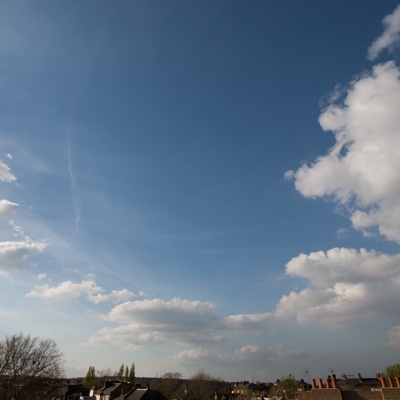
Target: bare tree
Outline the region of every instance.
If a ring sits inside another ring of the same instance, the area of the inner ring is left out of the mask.
[[[204,370],[200,370],[193,376],[192,376],[187,385],[187,394],[186,399],[190,400],[221,399],[225,389],[225,385],[223,381],[215,378],[204,372]]]
[[[182,374],[178,372],[168,372],[164,374],[159,378],[153,379],[150,384],[151,388],[157,390],[162,393],[165,397],[169,399],[178,398],[184,398],[185,396],[182,377]]]
[[[1,382],[0,392],[3,400],[11,398],[15,400],[25,398],[28,392],[31,399],[35,398],[34,391],[39,381],[42,385],[49,381],[63,376],[63,367],[64,357],[62,353],[58,348],[54,340],[50,339],[41,339],[37,337],[32,338],[30,335],[24,335],[20,333],[8,337],[4,340],[0,340],[0,373],[3,378]]]

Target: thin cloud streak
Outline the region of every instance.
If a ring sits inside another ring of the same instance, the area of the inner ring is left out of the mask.
[[[70,183],[71,197],[72,205],[74,213],[75,218],[74,219],[75,223],[74,224],[75,229],[74,230],[74,237],[79,232],[81,213],[81,200],[78,186],[74,175],[72,161],[72,151],[71,134],[70,132],[69,121],[66,125],[65,133],[66,147],[66,157],[68,174]]]

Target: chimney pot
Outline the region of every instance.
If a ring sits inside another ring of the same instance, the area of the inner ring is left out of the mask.
[[[329,376],[326,380],[326,388],[330,388],[330,379]]]
[[[313,377],[312,380],[312,389],[316,389],[316,381]]]
[[[335,390],[337,388],[337,384],[336,377],[335,377],[333,378],[332,379],[332,386]]]

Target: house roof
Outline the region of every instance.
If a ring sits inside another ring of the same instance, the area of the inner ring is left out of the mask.
[[[137,388],[135,389],[123,396],[115,400],[166,400],[168,399],[164,396],[157,390],[145,388]]]
[[[102,395],[108,395],[113,399],[119,397],[117,396],[122,396],[123,393],[127,393],[131,391],[132,389],[133,384],[132,383],[112,382],[106,382],[106,387],[101,390]]]
[[[358,378],[354,377],[351,377],[344,375],[339,379],[337,381],[337,386],[340,387],[348,386],[359,387],[380,387],[381,385],[380,380],[377,378],[364,378],[359,374],[358,373]]]

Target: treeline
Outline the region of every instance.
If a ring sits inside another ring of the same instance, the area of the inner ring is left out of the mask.
[[[153,379],[150,383],[150,387],[157,390],[163,394],[166,398],[170,399],[185,398],[185,400],[196,400],[213,399],[217,397],[219,399],[224,398],[229,392],[229,388],[228,384],[219,378],[215,378],[203,371],[204,370],[200,370],[189,379],[182,379],[182,375],[178,372],[167,372],[159,378]]]
[[[133,383],[135,383],[135,364],[132,362],[130,368],[124,364],[121,365],[118,371],[113,372],[109,369],[105,370],[96,371],[95,366],[90,366],[82,382],[85,387],[89,389],[96,388],[96,389],[101,388],[106,380],[115,380]]]
[[[157,390],[169,399],[182,398],[186,400],[197,400],[212,399],[216,397],[223,398],[225,394],[229,393],[229,386],[222,380],[213,377],[202,370],[201,370],[188,379],[183,379],[181,373],[177,372],[167,372],[158,378],[154,378],[149,381],[150,388]],[[130,368],[123,363],[118,371],[113,372],[109,369],[97,372],[94,366],[90,366],[86,375],[83,379],[83,385],[89,389],[100,389],[105,386],[105,381],[110,380],[115,380],[127,382],[135,384],[135,365],[133,362]]]

